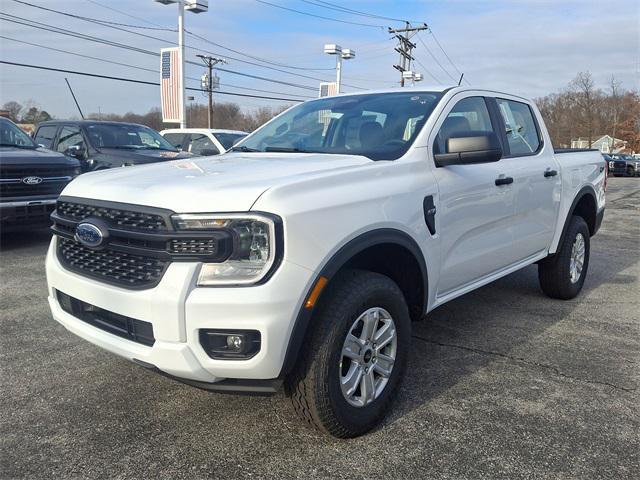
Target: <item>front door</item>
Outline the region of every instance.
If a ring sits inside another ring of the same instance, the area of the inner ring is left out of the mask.
[[[510,177],[510,172],[506,171],[502,161],[488,163],[457,165],[435,168],[435,176],[440,194],[437,209],[441,239],[441,270],[437,293],[441,297],[513,263],[510,252],[513,242],[513,228],[514,198],[512,184],[495,180]],[[445,153],[446,140],[454,134],[473,131],[490,132],[496,131],[489,112],[486,99],[480,96],[462,98],[454,104],[441,122],[433,147],[434,154]]]

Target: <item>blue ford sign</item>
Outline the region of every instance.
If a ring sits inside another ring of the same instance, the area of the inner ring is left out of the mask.
[[[78,241],[84,245],[90,247],[96,247],[100,246],[104,239],[104,236],[100,228],[93,224],[89,223],[81,223],[77,225],[75,232],[75,236]]]

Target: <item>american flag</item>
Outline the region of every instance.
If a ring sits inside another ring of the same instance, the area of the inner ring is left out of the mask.
[[[179,48],[167,48],[161,50],[161,94],[162,114],[164,122],[179,123],[183,119],[181,118],[182,112],[180,94],[181,87],[180,80],[180,73],[181,65]]]

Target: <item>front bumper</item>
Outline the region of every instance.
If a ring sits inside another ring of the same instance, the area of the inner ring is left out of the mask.
[[[46,265],[50,309],[54,318],[71,332],[109,351],[149,368],[155,368],[168,375],[205,389],[207,384],[237,385],[242,388],[223,388],[227,390],[243,389],[241,380],[269,380],[277,378],[281,371],[293,325],[304,295],[313,279],[312,271],[285,261],[266,284],[249,287],[221,288],[195,287],[199,263],[171,263],[159,284],[151,289],[136,291],[105,284],[76,274],[63,268],[56,256],[56,236],[50,244]],[[64,311],[58,302],[55,289],[97,307],[152,324],[155,342],[151,347],[117,336],[95,327]],[[223,360],[210,358],[199,343],[199,330],[205,328],[258,330],[261,334],[261,349],[255,356],[246,360]]]

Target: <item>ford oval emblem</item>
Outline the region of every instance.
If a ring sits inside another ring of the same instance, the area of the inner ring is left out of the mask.
[[[25,184],[30,185],[36,185],[42,183],[43,179],[41,177],[35,176],[30,176],[22,178],[22,182]]]
[[[90,223],[81,223],[77,225],[75,232],[75,236],[78,241],[84,245],[88,247],[97,247],[101,245],[104,239],[104,236],[100,228]]]

